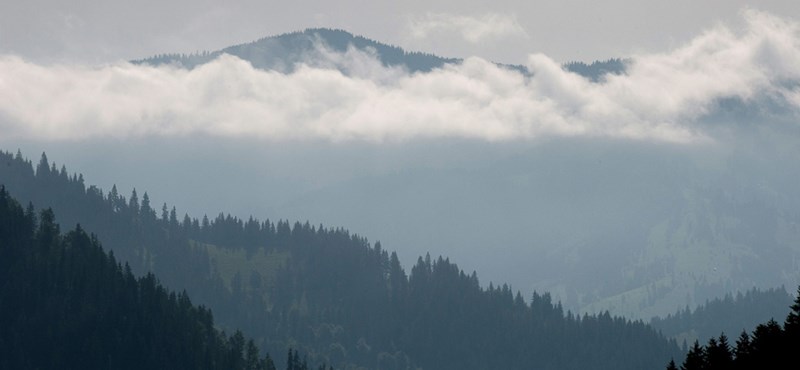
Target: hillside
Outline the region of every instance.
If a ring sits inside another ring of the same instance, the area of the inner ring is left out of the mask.
[[[739,293],[735,295],[727,294],[723,297],[708,301],[693,310],[687,307],[679,312],[662,317],[654,317],[649,324],[668,337],[674,338],[680,343],[692,343],[697,340],[704,343],[724,332],[730,335],[734,335],[743,331],[751,332],[760,324],[772,319],[778,319],[784,317],[794,298],[785,291],[783,287],[774,289],[760,290],[754,288],[744,293]]]
[[[107,255],[94,235],[89,235],[79,226],[63,235],[52,211],[46,210],[37,215],[30,207],[26,212],[0,185],[0,313],[0,369],[222,369],[275,370],[274,364],[269,356],[261,358],[252,340],[246,340],[239,331],[230,336],[216,330],[211,312],[206,308],[193,305],[185,292],[177,294],[164,288],[151,273],[136,279],[126,263],[124,267],[111,255]]]
[[[788,309],[782,326],[779,321],[772,319],[757,325],[753,331],[744,331],[733,341],[724,333],[709,339],[706,345],[702,345],[696,340],[681,363],[681,370],[758,369],[792,369],[796,367],[794,358],[800,341],[800,289],[799,289],[792,305]],[[676,362],[672,361],[667,365],[667,370],[677,370]]]
[[[518,45],[532,54],[525,60],[530,73],[518,73],[477,57],[432,69],[407,61],[408,52],[339,30],[314,29],[276,36],[229,48],[234,57],[217,51],[186,56],[163,56],[138,65],[124,62],[95,66],[42,65],[14,57],[3,59],[8,99],[3,99],[0,147],[33,153],[50,152],[77,172],[89,173],[106,196],[116,183],[129,204],[132,186],[152,192],[157,220],[162,218],[161,202],[176,206],[176,225],[208,214],[212,222],[220,209],[246,220],[250,214],[261,221],[276,217],[356,230],[392,248],[407,271],[424,255],[457,257],[459,268],[478,273],[485,289],[489,281],[509,284],[525,298],[545,290],[572,312],[609,313],[649,321],[730,293],[794,285],[800,278],[800,166],[791,165],[800,157],[797,90],[800,73],[779,55],[800,55],[799,43],[774,43],[797,38],[794,22],[750,15],[738,31],[722,26],[661,51],[638,53],[628,60],[562,64],[535,44]],[[220,278],[219,286],[229,287],[237,272],[228,268],[246,260],[221,238],[215,243],[189,236],[184,248],[197,255],[200,267],[206,248],[211,257],[236,259],[216,271],[193,276],[190,280]],[[256,260],[272,266],[264,275],[274,279],[275,267],[290,253],[254,253]],[[157,49],[170,51],[196,48],[177,42]],[[404,41],[418,50],[453,50]],[[565,69],[589,76],[594,69],[605,78],[581,78]],[[145,251],[135,258],[158,260]],[[428,66],[441,65],[443,58],[432,58]]]
[[[0,181],[20,200],[52,207],[68,223],[79,222],[111,246],[116,257],[131,264],[132,271],[156,273],[171,289],[186,289],[191,298],[213,309],[223,328],[240,328],[270,353],[281,353],[290,347],[299,348],[314,363],[328,363],[337,368],[380,368],[393,369],[422,368],[437,369],[528,368],[533,364],[542,369],[655,369],[679,353],[675,341],[668,341],[642,322],[633,322],[607,314],[578,316],[565,311],[546,294],[534,294],[529,304],[506,285],[482,288],[476,275],[463,272],[446,258],[421,257],[407,275],[396,255],[345,230],[284,221],[242,220],[222,214],[214,218],[179,217],[176,210],[163,205],[158,217],[146,194],[121,197],[114,188],[106,196],[98,187],[85,187],[83,178],[58,169],[43,156],[36,168],[20,154],[3,153],[0,159]]]

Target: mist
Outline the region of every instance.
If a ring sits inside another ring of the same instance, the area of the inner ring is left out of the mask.
[[[747,102],[769,97],[788,107],[790,114],[796,114],[800,99],[796,84],[800,74],[794,66],[800,62],[797,24],[765,13],[750,11],[744,13],[748,29],[739,35],[722,26],[708,30],[688,44],[667,53],[633,56],[626,74],[609,76],[597,85],[564,70],[553,60],[542,54],[530,55],[527,65],[531,77],[475,57],[428,73],[411,74],[383,66],[367,51],[351,50],[340,56],[321,50],[331,63],[343,69],[301,65],[290,74],[256,69],[245,61],[225,55],[212,62],[191,70],[174,67],[153,67],[122,62],[99,67],[33,64],[15,56],[1,57],[0,100],[4,131],[9,137],[54,140],[75,140],[100,137],[176,136],[198,134],[228,137],[257,137],[269,141],[321,139],[330,141],[357,140],[372,142],[399,141],[421,138],[468,138],[495,141],[539,138],[545,136],[590,136],[687,143],[708,139],[708,132],[696,124],[721,99],[737,99]]]
[[[720,291],[796,284],[800,226],[797,159],[800,46],[797,22],[749,9],[742,14],[747,28],[739,33],[723,25],[712,27],[686,44],[664,52],[630,56],[625,74],[609,75],[597,83],[567,71],[547,55],[533,54],[526,61],[527,75],[476,57],[422,74],[383,66],[369,49],[336,53],[319,44],[317,55],[288,72],[258,69],[243,60],[227,55],[193,69],[170,66],[157,67],[121,62],[98,66],[34,63],[13,55],[0,56],[0,146],[6,150],[20,149],[35,160],[41,152],[107,190],[116,183],[122,193],[147,191],[154,203],[167,202],[196,218],[223,212],[266,219],[288,219],[347,228],[398,252],[408,268],[420,254],[444,255],[495,283],[508,282],[527,296],[535,289],[552,291],[572,309],[590,311],[607,309],[634,317],[668,313],[688,303],[698,303]]]

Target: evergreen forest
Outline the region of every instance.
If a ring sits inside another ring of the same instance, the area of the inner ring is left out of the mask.
[[[773,319],[759,325],[750,333],[743,331],[734,343],[723,333],[718,337],[709,339],[706,345],[702,345],[697,341],[692,345],[680,367],[681,370],[763,369],[796,369],[796,364],[793,359],[800,344],[800,288],[798,288],[797,295],[790,312],[782,325]],[[677,366],[673,359],[667,366],[667,370],[678,370]]]
[[[183,334],[193,339],[214,337],[205,346],[191,352],[192,361],[227,351],[240,338],[249,337],[262,353],[283,353],[295,349],[286,365],[328,364],[338,369],[529,369],[656,369],[683,354],[677,344],[641,321],[632,321],[606,313],[580,316],[567,311],[547,293],[535,293],[527,300],[504,284],[482,284],[476,274],[464,272],[446,257],[420,256],[407,273],[395,253],[346,230],[298,222],[244,219],[221,213],[214,217],[180,216],[175,207],[151,205],[148,193],[133,191],[126,199],[114,187],[106,193],[95,186],[87,186],[82,175],[70,174],[63,165],[59,168],[43,154],[36,165],[20,152],[0,154],[0,182],[10,195],[30,208],[18,218],[23,230],[50,225],[49,215],[35,224],[32,215],[43,209],[52,209],[62,225],[82,225],[63,240],[79,239],[102,255],[98,240],[115,256],[105,259],[107,274],[118,275],[121,281],[137,280],[144,288],[156,286],[155,275],[168,289],[187,292],[172,296],[162,287],[161,298],[201,317],[206,336]],[[210,312],[190,305],[188,297],[214,312],[214,326],[227,332],[242,331],[242,336],[225,337],[210,333]],[[88,321],[68,321],[78,331],[97,323]],[[161,326],[152,324],[153,328],[170,328],[181,321]],[[244,359],[253,351],[245,344]],[[16,227],[3,230],[13,234]],[[16,258],[2,259],[19,263]]]
[[[687,307],[665,317],[653,317],[649,324],[667,337],[674,338],[683,345],[690,344],[696,340],[703,342],[716,337],[722,332],[729,333],[737,333],[743,331],[751,331],[764,321],[773,318],[784,317],[786,310],[791,304],[794,298],[782,287],[762,290],[754,288],[743,293],[739,292],[735,295],[728,293],[723,297],[714,299],[706,302],[702,305],[693,309]]]
[[[95,236],[89,234],[79,225],[69,232],[62,233],[50,208],[37,214],[31,206],[25,210],[0,187],[0,310],[0,369],[220,369],[275,370],[275,364],[268,354],[262,358],[252,340],[246,340],[239,330],[231,335],[216,330],[210,309],[193,304],[185,292],[176,294],[163,287],[152,273],[136,278],[128,265],[119,263],[112,253],[106,254]]]

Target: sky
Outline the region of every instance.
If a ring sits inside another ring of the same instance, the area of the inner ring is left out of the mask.
[[[528,1],[420,0],[390,2],[358,0],[331,1],[305,0],[280,2],[251,0],[213,1],[208,0],[142,1],[104,0],[30,0],[26,1],[2,0],[0,4],[0,54],[12,54],[37,62],[78,62],[103,63],[142,58],[153,54],[213,50],[267,36],[314,27],[341,28],[367,37],[413,50],[432,52],[445,56],[462,57],[475,56],[498,62],[524,64],[529,54],[542,53],[559,62],[598,60],[666,50],[684,44],[703,30],[724,22],[732,27],[741,26],[740,11],[748,7],[791,18],[800,18],[800,8],[794,0],[710,0],[706,1],[618,0],[595,2],[571,0],[547,1]]]

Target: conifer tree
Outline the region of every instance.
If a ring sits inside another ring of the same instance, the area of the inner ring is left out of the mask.
[[[724,333],[720,335],[719,339],[711,338],[708,343],[706,350],[707,363],[714,369],[729,370],[733,367],[733,358],[727,338]]]
[[[139,202],[138,196],[135,188],[134,188],[130,197],[128,206],[130,210],[134,215],[138,215],[140,207]]]
[[[690,349],[686,356],[685,360],[681,367],[681,370],[706,370],[706,356],[705,349],[700,345],[698,341],[695,341],[693,345]]]
[[[791,310],[787,317],[785,321],[784,328],[786,334],[788,338],[796,343],[800,342],[800,287],[799,285],[797,292],[794,303],[790,306]]]
[[[48,160],[46,153],[43,152],[40,159],[39,163],[36,168],[36,175],[39,176],[46,177],[50,172],[50,168]]]
[[[752,348],[750,337],[746,331],[743,331],[737,340],[735,350],[735,364],[737,369],[750,369]]]
[[[287,365],[286,370],[297,370],[296,364],[295,361],[295,357],[292,349],[291,348],[288,350],[287,361]]]
[[[667,370],[678,370],[674,361],[674,359],[671,359],[666,369]]]

